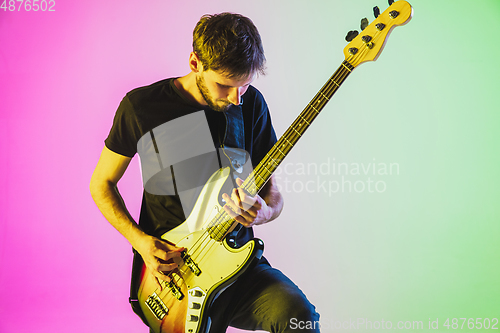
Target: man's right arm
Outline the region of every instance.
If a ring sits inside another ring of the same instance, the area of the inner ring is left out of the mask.
[[[165,241],[149,235],[144,232],[129,214],[116,185],[123,175],[130,162],[131,158],[116,153],[104,147],[97,165],[92,176],[90,184],[90,192],[96,204],[104,216],[129,242],[141,255],[147,267],[156,278],[169,281],[169,278],[160,272],[167,272],[177,267],[177,264],[173,263],[171,259],[175,257],[180,257],[180,252],[183,248],[178,248],[171,244]]]

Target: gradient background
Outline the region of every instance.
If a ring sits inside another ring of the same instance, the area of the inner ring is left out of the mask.
[[[278,221],[255,229],[266,244],[265,256],[296,282],[317,307],[324,324],[365,318],[371,321],[423,321],[425,331],[438,317],[440,330],[446,318],[500,318],[500,197],[498,113],[500,4],[499,0],[455,1],[413,0],[414,18],[409,24],[394,30],[382,55],[375,63],[363,64],[352,74],[288,158],[286,171],[279,174],[285,198],[285,209]],[[130,245],[102,217],[89,195],[88,184],[119,102],[128,90],[168,77],[187,74],[192,30],[200,15],[227,10],[250,16],[261,32],[268,61],[268,75],[254,82],[268,100],[278,136],[282,133],[342,61],[345,32],[358,28],[362,16],[373,20],[372,7],[388,8],[385,1],[282,0],[266,1],[56,1],[55,12],[25,12],[0,11],[0,332],[148,332],[127,304],[131,255]],[[357,165],[397,163],[400,172],[390,175],[301,172],[301,163],[319,166],[327,161]],[[138,216],[142,185],[137,157],[118,186],[133,216]],[[342,181],[381,182],[386,186],[384,193],[346,190],[329,195],[316,184]]]

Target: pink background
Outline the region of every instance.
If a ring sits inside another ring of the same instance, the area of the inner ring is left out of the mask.
[[[0,332],[147,332],[146,328],[132,312],[128,304],[128,296],[131,249],[127,242],[105,221],[91,199],[88,188],[89,180],[110,127],[115,110],[124,94],[135,87],[148,84],[168,76],[186,74],[192,28],[204,11],[186,12],[187,5],[170,6],[169,2],[150,4],[128,1],[57,1],[54,12],[32,12],[16,11],[12,12],[0,10],[0,41],[1,113],[0,120],[1,146],[0,209],[1,213],[0,236]],[[141,179],[136,159],[121,183],[122,193],[133,216],[138,216],[141,191]]]

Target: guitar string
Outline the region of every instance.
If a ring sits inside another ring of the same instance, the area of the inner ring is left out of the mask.
[[[286,148],[284,153],[279,149],[272,148],[270,152],[265,156],[264,160],[271,160],[276,161],[279,155],[278,152],[285,157],[294,145],[286,138],[291,137],[290,132],[296,131],[299,136],[299,138],[291,140],[296,143],[314,120],[339,87],[351,72],[343,68],[344,62],[339,68],[297,118],[287,130],[277,143],[281,142],[283,138],[290,143],[288,145],[281,143]],[[210,234],[213,228],[217,229],[223,226],[217,233],[220,240],[214,241],[210,248],[218,244],[224,234],[224,230],[228,228],[223,225],[233,224],[236,221],[228,215],[225,211],[221,210],[212,221],[199,239],[193,244],[195,248],[190,255],[193,259],[198,262],[203,259],[197,253],[202,244],[207,240],[213,240]],[[260,188],[275,170],[268,170],[265,166],[266,163],[259,163],[250,176],[255,175],[263,180],[255,188]],[[176,273],[177,280],[172,276],[175,271],[171,271],[168,275],[176,285],[180,288],[178,282],[183,279]],[[319,105],[319,111],[311,105],[312,101],[316,100],[319,94],[323,95],[326,99],[318,98]],[[240,187],[246,189],[251,190],[248,179],[254,178],[249,176]],[[258,175],[262,173],[262,169],[266,170],[269,176],[263,178]],[[162,294],[170,291],[166,286],[167,282],[164,282],[165,286],[160,293]],[[206,251],[206,245],[201,254],[205,255],[210,251]],[[301,133],[296,129],[297,123],[300,126]],[[279,162],[271,168],[276,169],[279,164]],[[186,263],[177,268],[180,270]],[[307,124],[302,128],[303,121]],[[341,80],[335,77],[340,76]],[[281,163],[282,158],[278,159]],[[355,69],[353,65],[351,70]],[[326,95],[321,91],[325,91]],[[346,58],[346,61],[350,64]]]

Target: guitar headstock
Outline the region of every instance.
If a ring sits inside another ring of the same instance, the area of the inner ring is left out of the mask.
[[[364,62],[376,60],[382,51],[389,35],[393,28],[407,23],[412,19],[413,10],[410,4],[403,0],[395,2],[381,14],[355,38],[344,48],[345,60],[355,67]]]

